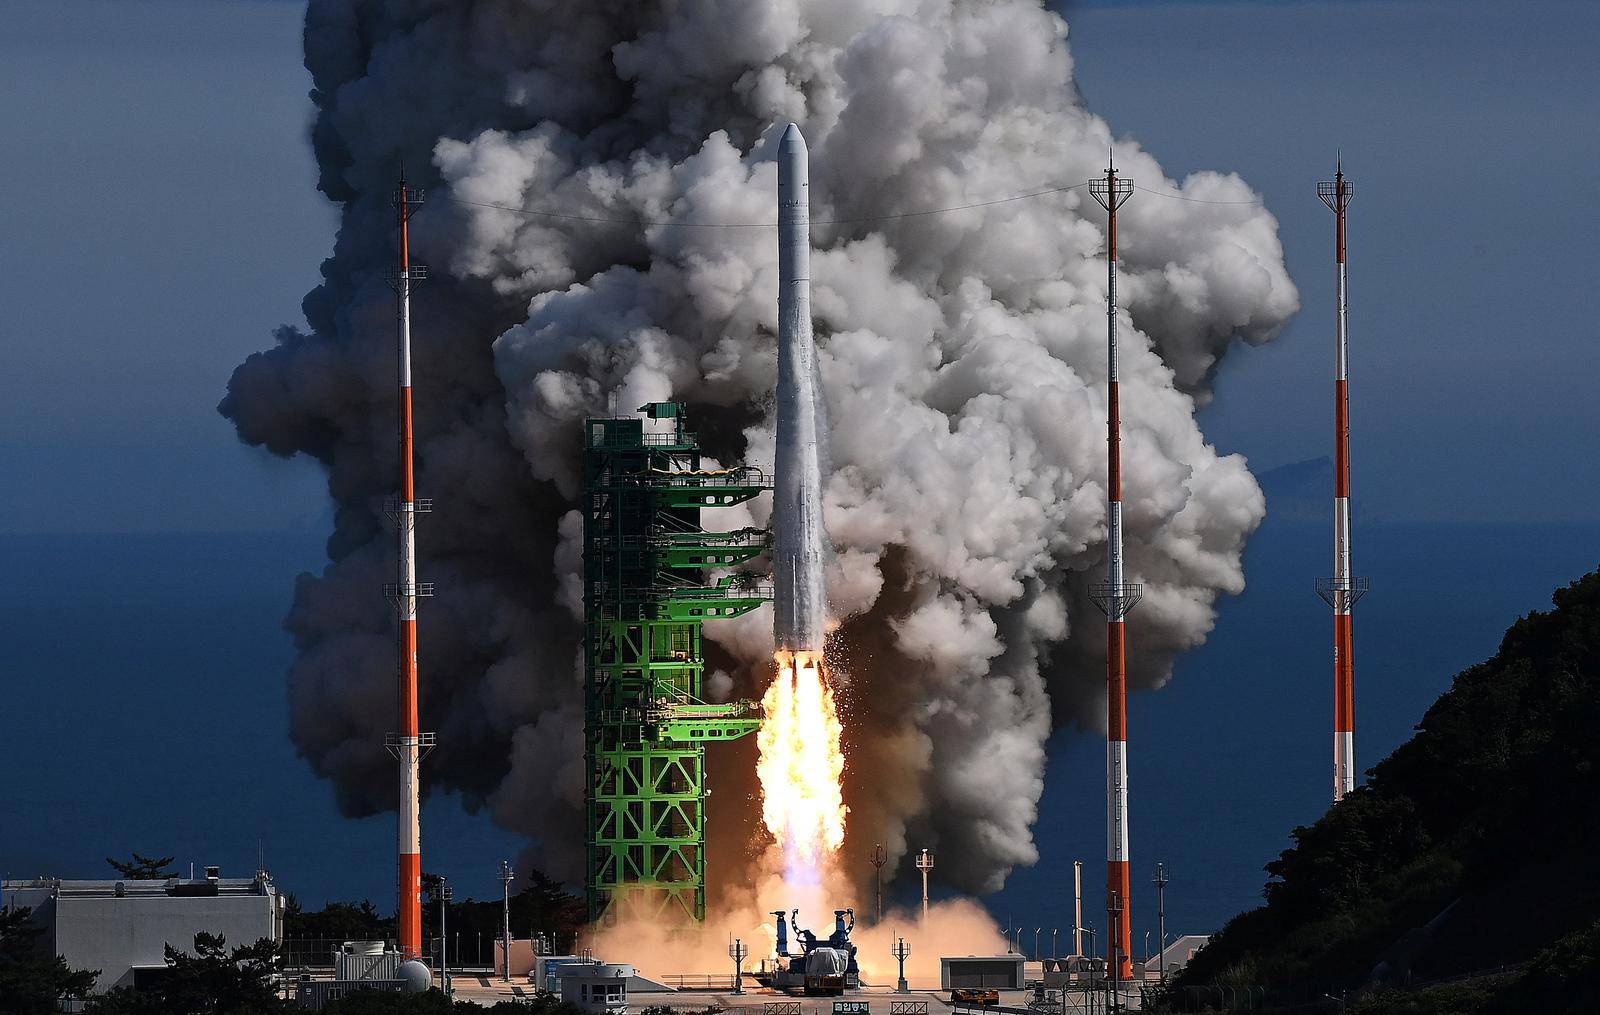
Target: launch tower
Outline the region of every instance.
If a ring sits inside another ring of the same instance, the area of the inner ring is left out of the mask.
[[[657,401],[639,409],[656,427],[637,417],[587,419],[584,438],[585,724],[587,779],[585,806],[586,900],[590,920],[612,922],[625,913],[672,925],[705,918],[705,744],[740,738],[760,727],[755,703],[707,704],[702,698],[702,621],[742,615],[773,599],[771,586],[736,574],[711,581],[707,569],[732,567],[759,555],[768,546],[765,530],[705,531],[700,510],[746,502],[772,486],[761,470],[745,466],[704,470],[696,437],[685,429],[682,405]]]

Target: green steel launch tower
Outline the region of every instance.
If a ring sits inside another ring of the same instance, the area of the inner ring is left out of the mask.
[[[704,470],[696,437],[685,429],[682,405],[658,401],[638,411],[665,426],[647,429],[643,418],[589,418],[584,425],[585,730],[587,779],[585,807],[586,899],[590,920],[611,923],[625,912],[669,925],[702,921],[705,913],[705,745],[740,738],[760,727],[755,703],[710,704],[702,700],[702,621],[745,614],[772,598],[771,586],[739,573],[712,580],[707,569],[733,567],[758,555],[768,546],[765,530],[705,531],[700,511],[745,502],[772,487],[766,475],[751,466]]]

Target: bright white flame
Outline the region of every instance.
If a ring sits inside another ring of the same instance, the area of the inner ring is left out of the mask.
[[[777,676],[763,698],[764,722],[758,735],[759,757],[757,768],[762,790],[764,823],[782,851],[787,880],[792,884],[817,884],[829,859],[843,843],[846,812],[841,790],[844,759],[841,747],[841,725],[820,653],[779,653],[776,658]]]

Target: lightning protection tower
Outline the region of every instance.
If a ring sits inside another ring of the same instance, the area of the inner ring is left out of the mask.
[[[1334,480],[1334,576],[1318,580],[1318,593],[1331,608],[1334,616],[1334,801],[1338,801],[1354,789],[1354,759],[1353,656],[1352,607],[1369,589],[1368,579],[1351,577],[1349,466],[1349,413],[1347,371],[1346,211],[1354,191],[1342,175],[1342,159],[1338,159],[1333,182],[1318,182],[1318,197],[1335,213],[1336,227],[1335,475]]]
[[[432,584],[417,581],[415,538],[416,515],[431,510],[431,501],[415,497],[413,462],[413,434],[410,326],[410,294],[414,284],[426,278],[426,269],[409,261],[408,220],[421,204],[421,192],[407,187],[403,171],[393,196],[398,236],[398,266],[388,276],[397,298],[399,407],[399,496],[389,504],[398,532],[398,580],[384,589],[396,606],[399,619],[398,713],[401,730],[387,738],[386,745],[399,764],[399,789],[397,861],[397,916],[399,950],[409,958],[421,958],[420,762],[435,743],[435,734],[420,732],[418,693],[417,607],[419,599],[433,595]]]
[[[922,849],[915,860],[915,865],[921,874],[922,884],[922,899],[921,910],[923,923],[926,924],[929,907],[929,876],[934,867],[934,858],[932,852],[927,849]]]
[[[589,418],[584,425],[585,734],[587,777],[585,809],[586,901],[590,920],[609,924],[625,913],[670,926],[702,921],[705,913],[705,744],[739,739],[760,727],[756,703],[709,704],[702,700],[702,622],[744,614],[772,599],[772,588],[739,574],[710,579],[708,568],[730,568],[761,554],[768,542],[765,530],[706,531],[701,524],[701,509],[740,504],[771,488],[769,478],[752,466],[703,470],[697,438],[686,430],[682,405],[656,401],[638,411],[666,428],[646,430],[644,418]]]
[[[1142,597],[1142,585],[1124,581],[1122,525],[1122,482],[1120,460],[1120,414],[1117,337],[1117,210],[1132,195],[1132,180],[1119,178],[1111,160],[1105,176],[1090,183],[1091,196],[1107,211],[1108,421],[1108,578],[1091,590],[1092,597],[1107,619],[1107,899],[1130,899],[1125,659],[1125,618]],[[1123,979],[1131,977],[1131,920],[1125,918],[1113,924],[1107,943],[1108,962],[1117,963],[1112,976]]]

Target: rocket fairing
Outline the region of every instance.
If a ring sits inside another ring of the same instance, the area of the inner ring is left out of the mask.
[[[780,651],[794,653],[822,653],[825,609],[821,469],[818,428],[816,362],[810,305],[810,235],[807,146],[798,126],[790,123],[780,141],[778,194],[779,292],[778,337],[779,354],[773,516],[774,548],[775,646]]]

